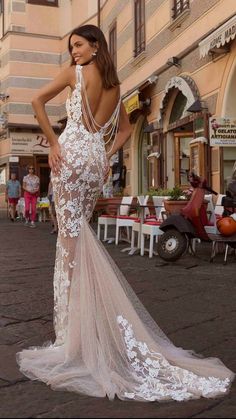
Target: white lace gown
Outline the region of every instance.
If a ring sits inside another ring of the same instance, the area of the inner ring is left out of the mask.
[[[98,197],[102,188],[107,163],[104,142],[104,128],[95,133],[86,129],[82,121],[83,98],[85,94],[82,90],[83,82],[82,67],[76,65],[77,83],[67,104],[68,123],[59,140],[64,161],[59,175],[52,177],[59,229],[54,280],[54,293],[55,297],[54,316],[56,338],[55,342],[44,346],[25,349],[17,354],[17,361],[23,374],[33,380],[41,380],[56,390],[67,390],[98,397],[107,397],[112,400],[116,395],[122,400],[157,401],[176,400],[180,401],[203,397],[211,398],[226,394],[234,377],[233,373],[218,358],[203,358],[193,352],[176,347],[164,334],[143,306],[88,224]]]

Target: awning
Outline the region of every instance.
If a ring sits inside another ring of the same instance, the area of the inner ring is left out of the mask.
[[[235,38],[236,34],[236,15],[229,20],[212,33],[209,36],[199,43],[200,54],[200,58],[202,58],[206,56],[210,50],[221,47],[228,43]]]
[[[128,96],[124,98],[123,102],[127,113],[129,114],[135,110],[140,108],[139,95],[139,90],[136,90],[133,92]]]

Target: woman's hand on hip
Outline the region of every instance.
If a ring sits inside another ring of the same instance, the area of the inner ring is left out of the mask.
[[[62,159],[60,146],[58,142],[50,146],[50,148],[48,162],[49,160],[49,165],[53,173],[58,173],[61,167]]]

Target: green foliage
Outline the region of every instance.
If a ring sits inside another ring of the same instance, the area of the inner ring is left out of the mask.
[[[168,199],[172,200],[176,200],[187,199],[184,197],[183,199],[183,192],[179,185],[175,185],[171,191],[170,192],[170,198]]]
[[[147,192],[147,193],[150,197],[155,196],[170,196],[170,194],[171,190],[169,189],[160,188],[154,189],[156,188],[150,188]]]
[[[193,190],[192,188],[186,189],[183,190],[179,185],[175,185],[173,189],[170,192],[170,196],[169,200],[175,201],[178,200],[190,200]]]

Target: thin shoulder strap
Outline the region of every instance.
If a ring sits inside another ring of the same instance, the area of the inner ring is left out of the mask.
[[[76,65],[75,68],[76,80],[76,84],[81,83],[82,71],[82,66],[78,65]]]

